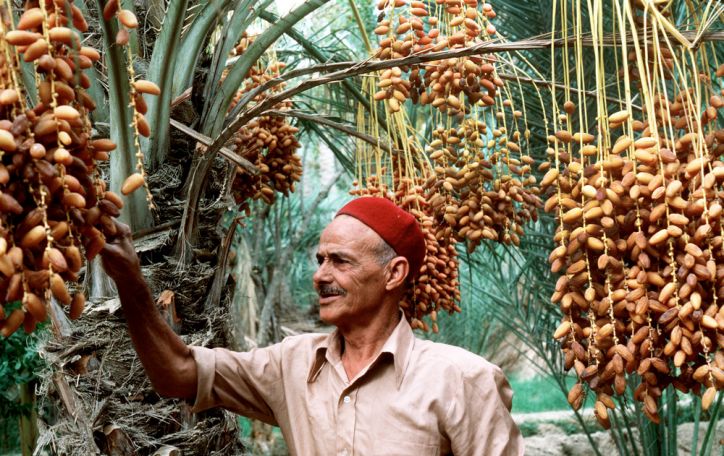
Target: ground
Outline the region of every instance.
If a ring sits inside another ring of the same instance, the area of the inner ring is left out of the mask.
[[[546,412],[537,414],[529,414],[525,417],[517,416],[516,421],[520,424],[524,422],[531,423],[536,421],[535,415],[539,415],[542,420],[538,422],[537,435],[525,438],[526,456],[586,456],[595,454],[586,438],[585,434],[568,434],[565,429],[567,422],[575,426],[575,422],[569,412]],[[693,423],[686,423],[679,426],[677,435],[678,451],[678,456],[690,456],[694,425]],[[601,455],[616,455],[618,451],[608,432],[597,432],[592,435]],[[711,455],[719,455],[724,453],[724,420],[720,420],[717,428]],[[706,431],[706,423],[700,423],[699,439],[699,445]],[[551,424],[552,420],[559,424]]]

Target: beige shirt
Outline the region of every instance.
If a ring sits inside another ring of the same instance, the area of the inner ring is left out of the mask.
[[[221,348],[191,347],[197,364],[198,390],[193,412],[218,406],[280,427],[291,454],[304,456],[327,455],[403,455],[408,456],[447,455],[523,455],[522,437],[510,414],[512,392],[501,370],[482,358],[460,348],[415,338],[407,321],[403,318],[372,363],[349,382],[342,364],[340,337],[337,332],[330,334],[308,334],[290,337],[275,345],[246,352],[234,352]]]

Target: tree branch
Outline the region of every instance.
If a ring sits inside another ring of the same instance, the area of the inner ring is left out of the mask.
[[[315,122],[319,124],[325,125],[362,140],[389,153],[399,151],[396,149],[392,149],[378,138],[359,132],[356,128],[330,120],[325,117],[317,115],[305,113],[301,111],[293,110],[272,110],[263,111],[260,115],[266,115],[282,117],[293,117],[307,120]]]
[[[468,47],[410,56],[398,59],[379,61],[346,62],[318,65],[299,70],[291,71],[260,86],[246,94],[239,103],[248,104],[255,96],[273,86],[292,78],[307,74],[325,71],[336,70],[323,76],[307,80],[292,88],[280,92],[251,107],[240,112],[236,119],[227,126],[208,148],[207,154],[216,154],[219,149],[239,128],[262,112],[282,101],[290,98],[296,94],[324,84],[343,80],[352,76],[369,73],[389,68],[420,64],[438,60],[474,55],[522,50],[549,49],[553,47],[572,46],[577,40],[535,38],[506,43],[495,41],[484,42]],[[708,32],[701,35],[701,41],[717,41],[724,40],[724,31],[719,32]],[[606,34],[600,42],[604,46],[613,46],[616,42],[612,34]],[[583,46],[593,46],[593,41],[589,35],[580,40]],[[681,31],[682,36],[694,38],[698,35],[698,31]]]
[[[328,62],[333,59],[325,55],[300,33],[293,28],[293,27],[286,31],[286,34],[297,42],[307,52],[321,63]],[[356,88],[353,84],[348,81],[343,81],[342,84],[346,90],[351,95],[368,110],[370,109],[370,104],[369,100],[365,98],[364,94]],[[278,16],[265,10],[259,13],[260,17],[270,23],[273,23],[279,20]]]
[[[228,161],[239,166],[251,175],[259,175],[259,170],[255,165],[226,147],[221,147],[219,150],[220,154]],[[200,133],[174,119],[169,119],[171,125],[187,135],[193,138],[200,143],[208,147],[212,143],[211,138]]]
[[[573,36],[551,40],[550,33],[533,38],[511,42],[489,41],[465,48],[458,48],[423,54],[415,54],[404,58],[380,61],[373,61],[372,58],[358,62],[330,62],[290,71],[259,86],[242,97],[235,109],[235,114],[240,112],[239,106],[245,106],[258,95],[272,87],[295,78],[315,73],[336,72],[352,69],[361,65],[371,65],[367,71],[356,71],[349,76],[400,66],[410,65],[445,59],[465,56],[525,50],[550,49],[551,45],[555,47],[573,46],[576,41]],[[724,41],[724,31],[708,32],[699,35],[696,30],[680,32],[685,38],[698,37],[699,41]],[[600,43],[607,47],[615,46],[617,42],[612,34],[605,34]],[[593,47],[593,41],[589,34],[584,34],[580,44],[584,47]],[[648,40],[652,41],[652,37],[647,35]]]

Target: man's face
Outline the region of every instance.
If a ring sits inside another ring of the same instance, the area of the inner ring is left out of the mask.
[[[371,318],[381,305],[385,292],[385,267],[379,264],[375,251],[381,240],[375,232],[355,218],[343,215],[335,218],[322,233],[317,256],[319,267],[313,277],[314,286],[320,297],[320,318],[327,323],[339,326],[358,325]]]

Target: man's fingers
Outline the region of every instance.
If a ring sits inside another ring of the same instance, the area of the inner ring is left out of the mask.
[[[133,273],[139,266],[139,261],[130,241],[125,238],[120,238],[112,242],[107,242],[100,252],[103,267],[109,275],[115,279]]]
[[[124,238],[115,238],[117,239],[107,241],[99,253],[104,257],[121,259],[119,258],[128,258],[136,255],[135,250],[132,243]]]
[[[117,232],[117,234],[126,235],[132,235],[130,227],[126,224],[121,222],[116,219],[113,220],[116,226]]]
[[[124,250],[122,246],[115,242],[106,242],[100,252],[101,256],[122,256]]]
[[[115,226],[115,234],[111,236],[107,236],[107,239],[112,241],[126,237],[131,240],[132,234],[131,230],[129,226],[113,218],[113,222]]]
[[[80,239],[83,245],[85,253],[86,252],[90,249],[89,248],[91,241],[87,236],[80,236]]]

